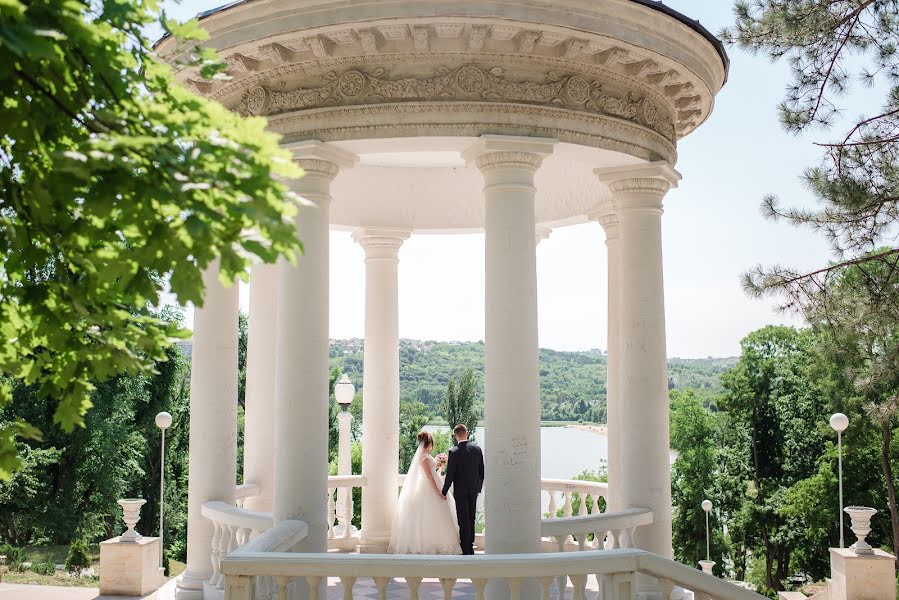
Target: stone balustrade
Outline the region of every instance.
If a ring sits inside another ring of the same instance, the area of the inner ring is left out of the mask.
[[[328,499],[327,503],[328,517],[328,549],[353,550],[358,543],[358,531],[352,525],[354,510],[353,492],[355,488],[364,488],[367,482],[367,477],[360,475],[345,475],[341,476],[329,476],[328,481]]]
[[[378,590],[379,600],[386,600],[389,580],[402,578],[409,589],[409,597],[416,599],[423,578],[435,578],[440,581],[446,599],[452,598],[454,588],[459,581],[471,581],[477,600],[483,600],[488,582],[508,587],[511,600],[520,600],[523,585],[540,584],[543,600],[550,600],[552,584],[559,578],[573,583],[573,600],[584,600],[589,577],[598,588],[604,600],[630,600],[634,595],[638,573],[657,579],[665,600],[675,600],[683,589],[693,590],[696,600],[762,600],[763,596],[728,583],[692,568],[641,550],[627,549],[570,553],[538,553],[534,554],[436,557],[431,556],[359,554],[311,554],[261,551],[252,543],[223,558],[221,569],[225,579],[225,600],[256,600],[254,580],[270,576],[274,582],[273,597],[285,597],[287,590],[298,581],[305,581],[309,586],[312,600],[321,600],[321,585],[330,578],[340,580],[344,588],[344,599],[353,600],[353,585],[361,579],[371,578]],[[285,536],[280,531],[289,521],[277,526],[270,534],[279,540]],[[565,586],[556,600],[565,600]]]
[[[235,486],[235,503],[237,507],[243,508],[245,499],[251,497],[258,496],[260,491],[258,486],[253,483],[246,483]]]
[[[220,568],[222,558],[248,542],[254,537],[272,528],[273,520],[271,513],[265,513],[252,511],[219,501],[203,502],[200,513],[214,524],[214,532],[211,543],[212,547],[211,560],[213,569],[213,573],[210,579],[210,584],[220,589],[224,586]]]
[[[652,524],[654,519],[653,510],[646,508],[632,508],[620,511],[580,516],[565,517],[552,519],[544,519],[541,528],[541,535],[545,538],[551,538],[557,543],[559,551],[565,551],[571,544],[576,544],[578,551],[628,548],[632,546],[635,528]]]

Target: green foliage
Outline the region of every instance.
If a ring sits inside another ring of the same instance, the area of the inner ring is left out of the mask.
[[[0,88],[5,92],[0,108],[0,334],[0,374],[19,380],[39,399],[52,399],[51,423],[68,432],[84,427],[96,385],[126,372],[150,376],[174,336],[182,335],[179,324],[161,319],[147,309],[167,289],[182,303],[202,304],[204,283],[200,274],[215,260],[220,266],[220,279],[228,284],[246,276],[253,256],[272,263],[282,254],[293,260],[300,247],[290,218],[296,211],[294,199],[276,176],[293,177],[300,173],[261,119],[243,119],[219,104],[197,97],[175,82],[169,66],[159,63],[142,31],[156,20],[184,42],[183,65],[198,68],[204,77],[218,76],[223,67],[210,51],[195,46],[205,35],[196,22],[180,25],[160,17],[156,0],[75,2],[3,0],[0,4]],[[14,453],[16,436],[38,439],[51,431],[45,423],[40,429],[19,418],[0,424],[0,479],[23,465]],[[0,408],[11,401],[13,391],[10,384],[0,386]]]
[[[65,568],[70,574],[75,575],[80,574],[81,570],[90,567],[90,556],[88,546],[84,541],[79,539],[72,542],[67,556],[65,562]]]
[[[38,563],[33,563],[29,568],[29,570],[35,573],[40,575],[51,576],[55,574],[56,570],[55,565],[51,562],[40,562]]]
[[[542,416],[544,421],[579,421],[604,423],[606,419],[606,355],[597,350],[582,352],[563,352],[541,349],[539,356]],[[474,398],[483,398],[484,345],[480,342],[439,342],[402,339],[400,343],[400,392],[402,402],[423,402],[434,415],[444,415],[443,405],[450,380],[460,372],[473,370],[475,385]],[[736,358],[680,359],[669,359],[669,369],[675,388],[693,388],[701,391],[710,404],[714,396],[721,391],[720,375],[733,365]],[[362,380],[362,339],[332,340],[330,367],[340,367],[358,386]],[[355,400],[351,411],[354,416],[354,434],[358,440],[358,428],[361,423],[361,407]],[[476,401],[475,408],[480,415],[482,404]]]
[[[432,416],[427,406],[419,402],[401,402],[400,407],[399,456],[399,464],[400,472],[405,473],[407,472],[418,446],[416,436],[430,420]]]
[[[458,381],[454,378],[450,380],[447,386],[446,395],[442,405],[444,417],[451,428],[458,424],[464,424],[470,433],[470,438],[474,441],[474,435],[479,421],[480,411],[477,407],[475,395],[476,383],[473,370],[469,369],[462,373]]]
[[[671,446],[678,454],[671,471],[673,515],[672,532],[676,560],[689,565],[697,565],[700,560],[706,559],[706,515],[700,504],[706,499],[717,498],[715,493],[716,479],[715,473],[718,462],[718,450],[716,442],[716,416],[705,409],[696,394],[691,391],[673,390],[671,394],[670,419],[670,432]],[[709,527],[713,536],[710,559],[716,562],[715,569],[718,576],[723,575],[724,565],[722,558],[725,551],[724,542],[717,513],[711,513]]]
[[[24,466],[7,481],[0,481],[0,539],[18,545],[41,543],[69,544],[74,539],[94,540],[110,537],[120,531],[120,510],[115,501],[124,497],[140,497],[148,500],[142,511],[141,533],[155,535],[159,518],[160,432],[154,422],[155,415],[164,409],[173,415],[173,423],[166,433],[166,542],[173,545],[177,556],[184,551],[186,531],[188,417],[188,366],[176,346],[166,350],[167,359],[156,366],[157,374],[151,377],[140,374],[124,375],[97,384],[92,396],[94,409],[86,416],[88,427],[66,434],[50,426],[54,409],[53,402],[38,395],[33,387],[16,381],[12,386],[15,401],[0,412],[0,421],[24,420],[47,427],[48,434],[42,442],[18,442]],[[166,314],[163,318],[174,318],[178,315]]]
[[[20,572],[24,570],[24,563],[28,561],[28,557],[24,549],[8,544],[0,544],[0,555],[4,555],[6,557],[5,561],[6,565],[10,570]]]

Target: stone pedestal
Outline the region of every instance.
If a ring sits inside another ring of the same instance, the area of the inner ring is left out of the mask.
[[[831,568],[831,581],[829,587],[829,600],[896,600],[895,556],[875,548],[872,555],[856,555],[853,549],[830,548]]]
[[[123,542],[120,537],[115,537],[100,543],[100,594],[118,596],[143,596],[157,590],[165,581],[163,571],[159,564],[160,548],[160,539],[156,537],[143,537],[135,542]]]

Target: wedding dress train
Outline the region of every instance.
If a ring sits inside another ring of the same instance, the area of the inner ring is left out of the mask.
[[[390,553],[413,554],[433,554],[442,555],[461,554],[458,524],[455,511],[455,503],[450,493],[445,501],[433,488],[426,474],[422,470],[422,450],[420,446],[412,461],[398,501],[389,548]],[[438,488],[442,488],[444,481],[437,467],[436,460],[428,455],[425,460],[426,466],[434,475]]]

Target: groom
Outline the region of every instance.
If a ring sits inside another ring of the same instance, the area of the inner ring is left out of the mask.
[[[475,517],[477,498],[482,489],[484,478],[484,466],[482,450],[477,446],[468,442],[468,430],[464,424],[457,424],[453,431],[457,445],[449,451],[445,481],[442,492],[444,500],[452,485],[460,534],[460,543],[463,555],[474,555],[473,547],[475,536]]]

